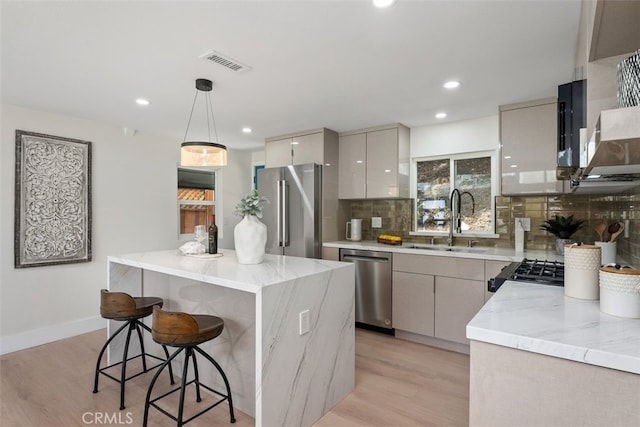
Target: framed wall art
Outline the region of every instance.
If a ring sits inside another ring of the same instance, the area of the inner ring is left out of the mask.
[[[16,140],[14,250],[15,268],[22,268],[91,261],[91,142],[24,131],[16,129]]]

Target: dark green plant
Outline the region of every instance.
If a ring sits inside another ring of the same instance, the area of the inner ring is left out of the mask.
[[[561,239],[568,239],[577,231],[585,226],[585,220],[575,220],[573,215],[567,217],[555,215],[555,219],[547,219],[544,224],[540,226],[540,230],[545,230]]]

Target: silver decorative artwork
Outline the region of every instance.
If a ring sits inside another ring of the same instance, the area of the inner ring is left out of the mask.
[[[617,99],[619,108],[631,107],[640,105],[640,49],[635,54],[620,62],[617,67]]]
[[[14,247],[15,267],[19,268],[91,261],[91,142],[16,130],[15,209],[15,236]]]

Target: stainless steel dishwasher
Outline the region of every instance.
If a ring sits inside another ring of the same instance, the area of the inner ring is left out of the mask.
[[[347,249],[340,249],[340,261],[355,263],[355,322],[390,330],[392,329],[392,253],[387,252]]]

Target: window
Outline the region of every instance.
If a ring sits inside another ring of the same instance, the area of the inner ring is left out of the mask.
[[[181,238],[188,238],[192,236],[195,225],[209,225],[212,217],[220,203],[219,194],[216,190],[219,179],[219,171],[204,170],[198,169],[178,168],[178,183],[177,196],[179,212],[179,233]],[[220,222],[221,220],[220,216],[216,215],[216,222],[220,230],[222,229]]]
[[[469,233],[494,234],[493,209],[495,191],[492,182],[496,164],[494,152],[471,153],[453,156],[446,158],[432,158],[414,159],[414,164],[416,181],[415,186],[416,214],[414,229],[418,233],[423,232],[431,234],[440,232],[448,234],[451,214],[450,197],[454,187],[461,192],[461,207],[462,231]]]

